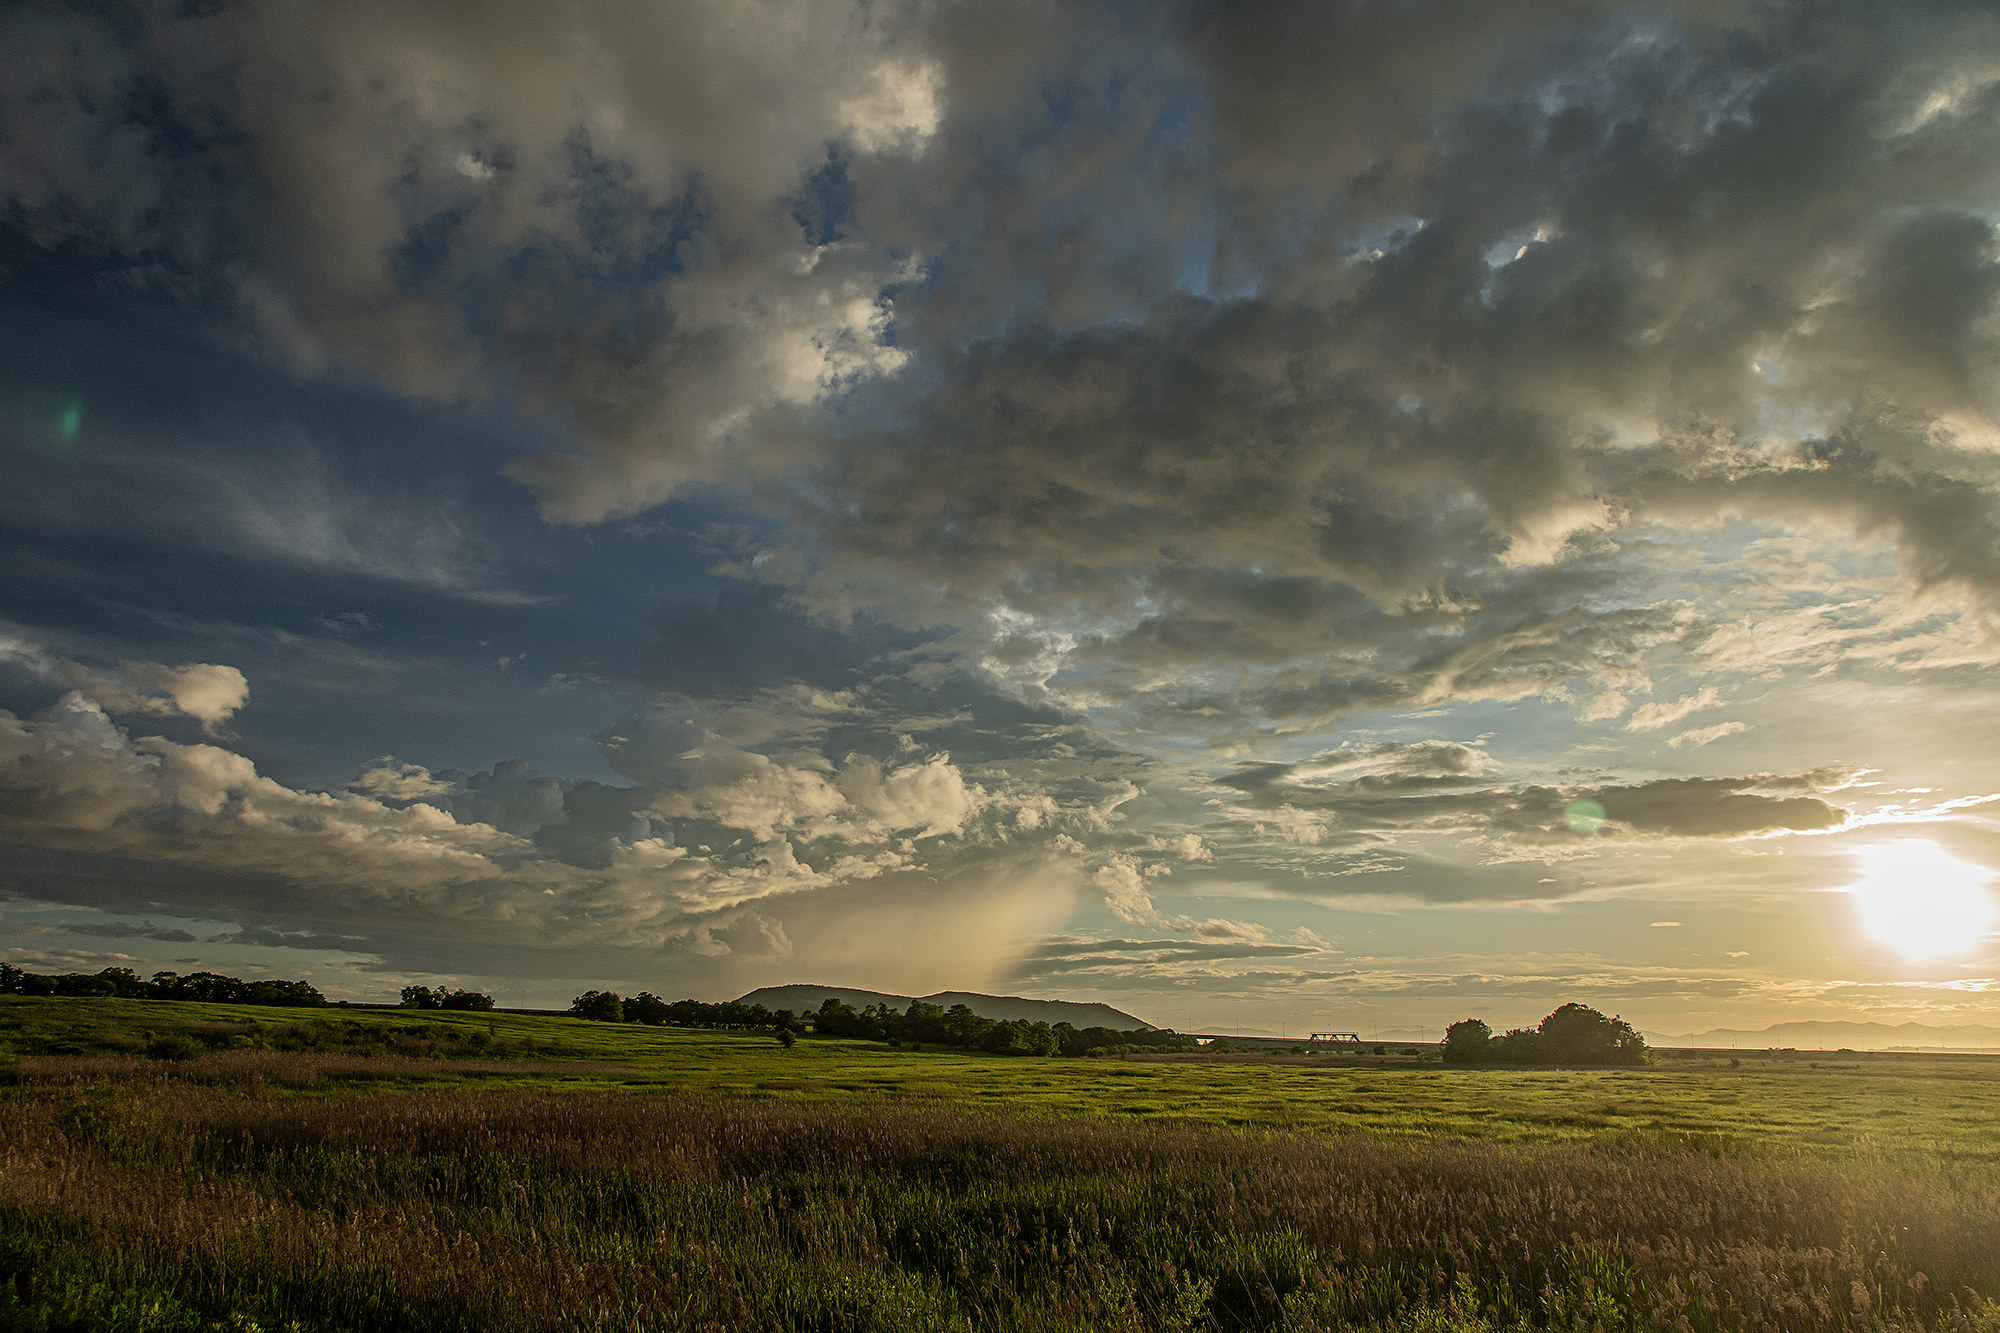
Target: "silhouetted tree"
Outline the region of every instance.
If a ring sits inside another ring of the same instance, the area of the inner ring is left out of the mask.
[[[571,1015],[596,1021],[615,1022],[624,1022],[623,1004],[620,996],[613,992],[590,991],[575,998],[569,1011]]]
[[[623,1005],[625,1020],[652,1025],[661,1025],[667,1023],[673,1007],[659,997],[649,992],[642,992],[636,996],[625,998]]]
[[[1487,1024],[1477,1019],[1467,1019],[1448,1027],[1443,1049],[1444,1059],[1454,1063],[1502,1062],[1512,1064],[1641,1064],[1648,1058],[1644,1038],[1625,1021],[1572,1001],[1559,1006],[1534,1028],[1514,1028],[1495,1038]]]
[[[204,1002],[294,1006],[323,1006],[325,997],[306,982],[269,979],[248,982],[212,973],[196,973],[185,977],[170,971],[155,972],[150,980],[142,980],[129,968],[106,968],[95,974],[70,973],[53,976],[31,973],[0,963],[0,993],[81,998],[120,998],[150,1000],[190,1000]]]
[[[1543,1019],[1537,1030],[1544,1059],[1557,1063],[1598,1064],[1639,1064],[1645,1061],[1647,1048],[1643,1037],[1620,1017],[1608,1017],[1593,1008],[1572,1001],[1561,1006]]]

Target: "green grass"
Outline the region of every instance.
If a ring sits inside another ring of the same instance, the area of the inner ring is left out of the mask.
[[[1019,1115],[1096,1116],[1234,1127],[1453,1136],[1510,1142],[1546,1142],[1612,1135],[1776,1150],[1825,1149],[1932,1153],[1960,1160],[2000,1162],[2000,1058],[1865,1054],[1742,1055],[1735,1069],[1728,1060],[1664,1061],[1644,1068],[1591,1070],[1458,1069],[1403,1060],[1254,1057],[1023,1058],[891,1049],[881,1044],[808,1037],[787,1051],[766,1034],[679,1030],[551,1017],[372,1010],[279,1010],[185,1003],[0,997],[0,1062],[51,1056],[122,1055],[136,1060],[154,1034],[228,1028],[252,1044],[304,1025],[381,1035],[375,1046],[340,1040],[315,1049],[388,1052],[397,1040],[427,1060],[386,1063],[320,1082],[320,1089],[388,1082],[407,1086],[624,1087],[854,1107],[916,1103]]]
[[[1389,1333],[1655,1333],[1852,1330],[2000,1333],[2000,1059],[1762,1054],[1616,1070],[1456,1069],[1398,1058],[1009,1058],[806,1038],[787,1051],[766,1034],[682,1031],[549,1017],[0,998],[0,1329],[181,1333],[433,1329],[1374,1329]]]

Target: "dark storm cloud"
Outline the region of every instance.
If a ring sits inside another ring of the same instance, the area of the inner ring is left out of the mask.
[[[1739,779],[1710,778],[1663,780],[1628,787],[1602,788],[1593,793],[1610,818],[1631,826],[1635,831],[1682,837],[1728,836],[1774,830],[1818,830],[1842,824],[1847,813],[1813,797],[1773,797],[1744,789],[1763,784],[1759,778]]]
[[[242,930],[208,937],[202,942],[244,945],[272,948],[291,948],[313,950],[339,950],[352,949],[365,943],[360,937],[322,935],[306,933],[288,933],[265,928],[247,928]]]
[[[1656,780],[1627,785],[1558,787],[1495,782],[1491,759],[1472,747],[1435,742],[1409,745],[1389,743],[1326,754],[1309,762],[1242,765],[1219,781],[1243,794],[1242,811],[1290,811],[1333,819],[1328,837],[1345,839],[1398,830],[1455,830],[1502,840],[1583,843],[1600,835],[1596,829],[1573,829],[1563,818],[1568,803],[1582,798],[1599,803],[1610,820],[1630,834],[1681,837],[1731,837],[1778,830],[1809,831],[1839,826],[1847,814],[1814,795],[1775,795],[1771,792],[1823,791],[1849,781],[1849,770],[1835,768],[1811,774]]]
[[[156,927],[150,923],[138,924],[120,922],[82,923],[65,924],[62,928],[70,933],[107,938],[140,938],[163,942],[186,943],[195,942],[197,936],[180,929]]]

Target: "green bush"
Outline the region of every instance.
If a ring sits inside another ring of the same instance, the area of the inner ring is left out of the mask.
[[[172,1032],[153,1038],[146,1047],[146,1054],[153,1058],[177,1061],[190,1059],[206,1053],[210,1049],[207,1044],[187,1032]]]

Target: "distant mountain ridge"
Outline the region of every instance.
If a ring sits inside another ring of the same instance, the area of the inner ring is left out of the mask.
[[[1052,1025],[1065,1022],[1078,1029],[1102,1027],[1125,1031],[1154,1028],[1151,1024],[1105,1004],[1056,1001],[949,991],[916,998],[946,1009],[962,1003],[980,1017],[995,1021],[1041,1021]],[[882,1003],[899,1010],[906,1009],[913,997],[864,990],[802,984],[759,988],[740,997],[739,1004],[759,1004],[771,1010],[785,1008],[802,1015],[819,1009],[827,998],[835,998],[858,1009]]]
[[[2000,1027],[1979,1025],[1932,1026],[1913,1022],[1897,1024],[1832,1020],[1787,1022],[1760,1029],[1712,1029],[1703,1033],[1678,1035],[1645,1034],[1650,1045],[1673,1047],[1808,1048],[1879,1050],[1902,1048],[1939,1048],[1977,1050],[2000,1050]]]

